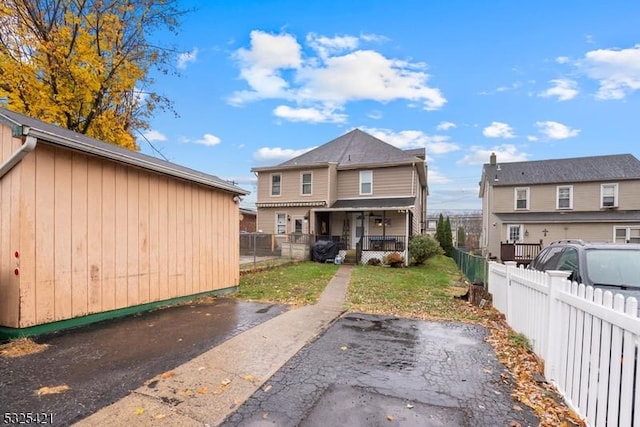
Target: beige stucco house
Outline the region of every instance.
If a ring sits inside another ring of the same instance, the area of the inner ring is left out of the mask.
[[[424,149],[401,150],[360,130],[356,129],[323,145],[276,166],[252,168],[258,179],[257,196],[257,229],[263,232],[283,236],[294,234],[313,235],[315,239],[335,241],[344,250],[357,248],[379,258],[389,251],[405,252],[409,237],[424,231],[427,194],[427,173]],[[363,257],[361,262],[366,262],[367,257]]]
[[[482,199],[482,211],[483,215],[481,245],[485,256],[500,259],[501,243],[520,243],[544,246],[553,241],[564,239],[581,239],[586,241],[629,242],[640,243],[640,161],[631,154],[610,155],[522,162],[502,163],[492,153],[489,163],[483,166],[479,195]]]
[[[6,336],[39,333],[133,312],[199,295],[234,289],[239,281],[239,197],[248,192],[219,178],[93,139],[4,109],[0,109],[0,333]]]

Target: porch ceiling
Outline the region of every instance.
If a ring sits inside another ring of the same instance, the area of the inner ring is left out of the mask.
[[[385,198],[363,199],[337,200],[328,210],[378,210],[409,209],[414,208],[415,199],[412,197],[408,197],[404,198]]]

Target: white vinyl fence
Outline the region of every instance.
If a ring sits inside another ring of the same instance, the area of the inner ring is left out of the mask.
[[[534,352],[545,361],[545,378],[554,384],[570,406],[583,417],[589,426],[629,426],[640,427],[640,358],[638,352],[640,345],[640,321],[636,299],[593,288],[567,280],[568,273],[559,271],[539,272],[516,267],[514,262],[503,264],[489,262],[488,287],[493,297],[494,307],[504,314],[509,325],[516,331],[526,336],[532,344]]]

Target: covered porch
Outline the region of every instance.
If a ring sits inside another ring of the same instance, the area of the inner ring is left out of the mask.
[[[326,240],[336,242],[342,254],[349,250],[356,250],[356,262],[366,264],[372,257],[382,260],[385,255],[394,252],[400,252],[407,261],[407,246],[409,239],[413,234],[413,220],[414,198],[388,198],[386,199],[370,199],[338,200],[331,207],[314,209],[310,211],[311,227],[315,232],[316,240]]]

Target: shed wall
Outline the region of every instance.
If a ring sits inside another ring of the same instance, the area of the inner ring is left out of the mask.
[[[15,315],[6,326],[24,327],[236,286],[239,278],[238,208],[229,193],[38,142],[36,150],[25,157],[21,163],[20,236],[9,244],[2,244],[4,252],[20,249],[20,293],[19,322],[15,325]],[[0,299],[3,314],[7,308],[4,299]]]

